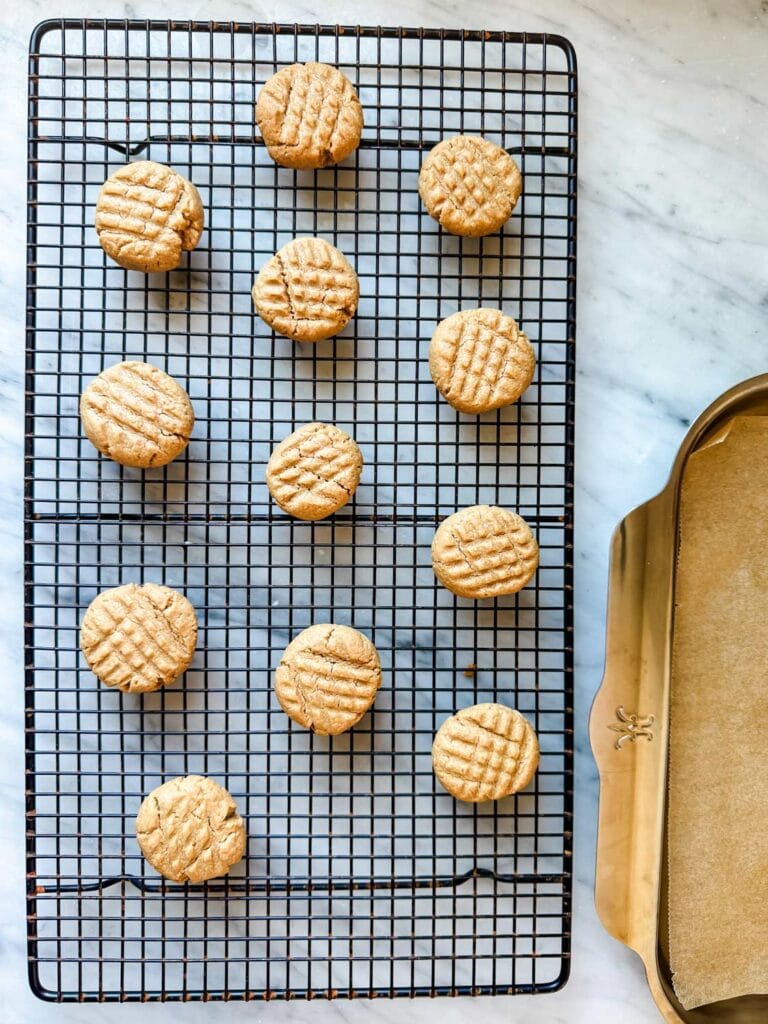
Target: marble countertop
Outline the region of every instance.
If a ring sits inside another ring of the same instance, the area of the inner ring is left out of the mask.
[[[94,1023],[107,1015],[99,1006],[57,1006],[36,1002],[26,985],[24,902],[21,545],[25,191],[26,54],[30,30],[41,19],[63,15],[339,22],[554,31],[568,36],[577,50],[580,71],[579,242],[576,547],[576,776],[575,895],[572,978],[561,992],[548,996],[485,999],[481,1011],[485,1020],[580,1024],[640,1024],[658,1019],[637,958],[603,932],[593,909],[593,884],[597,781],[585,731],[589,706],[601,676],[608,546],[612,528],[628,510],[660,489],[688,424],[715,396],[739,380],[765,370],[768,315],[768,193],[765,188],[765,144],[768,137],[768,4],[763,0],[694,0],[686,4],[655,0],[591,3],[586,0],[476,0],[469,10],[456,0],[325,0],[297,0],[289,7],[239,0],[173,1],[164,8],[112,0],[80,5],[52,0],[29,0],[4,6],[0,36],[6,156],[0,163],[0,359],[0,456],[5,488],[0,514],[0,564],[5,613],[0,619],[5,691],[0,717],[0,901],[0,980],[5,1024],[55,1021]],[[108,1010],[110,1020],[235,1021],[382,1019],[407,1024],[437,1019],[457,1023],[479,1008],[465,1000],[247,1005],[125,1006]]]

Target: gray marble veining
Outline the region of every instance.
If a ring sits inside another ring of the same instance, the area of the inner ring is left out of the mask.
[[[173,4],[164,17],[393,23],[560,31],[575,43],[580,65],[580,211],[578,319],[576,628],[577,672],[576,880],[572,978],[563,992],[547,997],[484,1000],[481,1012],[490,1020],[640,1024],[657,1019],[636,958],[603,933],[592,908],[593,852],[597,785],[586,737],[586,715],[601,671],[608,539],[619,517],[660,488],[687,425],[712,398],[734,382],[764,370],[768,319],[768,195],[764,187],[764,156],[768,125],[768,11],[760,0],[668,4],[660,0],[591,4],[571,0],[509,5],[480,0],[470,10],[452,0],[378,3],[299,0],[288,10],[264,4],[194,1],[184,9]],[[41,18],[73,13],[68,5],[50,0],[33,1],[3,11],[0,50],[4,63],[5,158],[0,164],[0,216],[6,243],[0,249],[0,342],[4,355],[0,378],[0,456],[5,488],[0,520],[0,554],[5,614],[0,620],[0,643],[4,652],[6,698],[0,711],[0,837],[5,865],[0,885],[0,988],[6,997],[2,1019],[14,1024],[43,1020],[94,1022],[108,1015],[98,1006],[53,1007],[35,1002],[24,979],[23,744],[21,629],[21,430],[23,405],[25,56],[29,30]],[[423,1021],[441,1016],[449,1024],[477,1011],[465,1000],[381,1002],[349,1004],[193,1005],[171,1010],[156,1006],[128,1006],[108,1011],[109,1018],[166,1019],[169,1011],[190,1021],[352,1019]],[[158,12],[112,0],[88,8],[93,16],[144,16]]]

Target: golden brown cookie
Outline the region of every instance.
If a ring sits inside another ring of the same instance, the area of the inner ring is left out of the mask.
[[[142,802],[136,820],[137,839],[143,855],[152,867],[171,881],[197,884],[226,875],[232,867],[242,859],[246,848],[246,829],[230,793],[212,779],[196,775],[173,778],[154,790]]]
[[[419,176],[419,193],[429,213],[449,233],[466,236],[482,236],[498,230],[510,217],[522,191],[522,178],[518,166],[506,151],[480,136],[458,135],[443,140],[432,149],[423,162]]]
[[[368,638],[351,627],[323,624],[309,627],[294,638],[282,655],[275,677],[275,692],[282,709],[294,721],[320,735],[338,735],[356,725],[372,705],[381,684],[381,668],[377,650]]]
[[[359,297],[359,282],[354,270],[340,251],[323,239],[314,237],[300,237],[286,244],[262,267],[254,283],[252,295],[256,311],[267,324],[280,334],[301,342],[316,342],[335,335],[345,327],[356,311]]]
[[[288,436],[274,449],[267,465],[266,480],[271,495],[282,510],[302,520],[318,520],[333,514],[346,504],[355,492],[359,483],[363,462],[361,451],[353,438],[335,426],[315,422],[303,426]]]
[[[538,567],[538,545],[527,523],[517,514],[495,506],[477,505],[458,511],[443,521],[438,528],[432,541],[432,562],[436,576],[443,585],[457,595],[470,598],[493,598],[517,592],[529,582]]]
[[[537,769],[539,761],[539,746],[535,732],[524,716],[517,711],[497,703],[483,703],[461,710],[442,723],[435,737],[432,750],[432,760],[435,773],[446,790],[459,800],[474,803],[501,799],[519,791],[529,784]]]
[[[270,156],[281,166],[299,169],[320,168],[339,163],[358,147],[363,126],[363,112],[356,92],[350,81],[336,68],[325,64],[311,62],[304,64],[294,64],[283,68],[267,81],[260,92],[256,106],[256,120]]]
[[[101,373],[87,386],[80,399],[80,416],[86,436],[101,453],[123,465],[138,468],[163,467],[178,456],[187,446],[194,423],[194,412],[186,391],[174,380],[158,368],[142,362],[128,361],[111,367]]]
[[[531,383],[535,367],[535,355],[527,335],[520,331],[515,320],[496,309],[478,308],[454,313],[439,323],[432,337],[429,349],[429,369],[436,387],[453,407],[463,412],[479,414],[500,408],[516,401]]]
[[[154,691],[170,684],[188,668],[193,658],[197,639],[197,621],[194,609],[186,597],[168,587],[151,583],[141,585],[129,584],[103,591],[92,601],[83,618],[80,633],[80,645],[89,667],[103,683],[124,692],[143,693]]]
[[[204,227],[204,213],[200,196],[194,185],[170,167],[150,161],[137,161],[128,164],[114,172],[103,185],[96,204],[95,225],[99,241],[107,255],[125,269],[147,272],[168,271],[178,267],[183,251],[196,249]]]

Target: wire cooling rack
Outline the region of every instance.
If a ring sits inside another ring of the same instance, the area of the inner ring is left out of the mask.
[[[44,22],[31,37],[29,115],[29,251],[26,440],[26,675],[29,956],[31,985],[44,998],[115,1000],[509,993],[551,990],[566,982],[570,952],[572,765],[572,545],[576,187],[576,75],[573,51],[561,37],[503,33],[204,23],[69,20]],[[141,580],[164,582],[188,594],[200,618],[199,648],[191,670],[173,688],[141,698],[99,686],[78,652],[78,624],[90,600],[104,587]],[[148,158],[175,166],[200,188],[208,220],[201,244],[175,273],[143,276],[105,261],[92,226],[96,195],[107,175],[131,158]],[[94,374],[124,358],[146,359],[187,386],[198,418],[188,452],[165,469],[140,473],[100,457],[79,429],[77,397]],[[224,880],[193,888],[166,883],[141,859],[133,819],[143,796],[164,780],[184,773],[208,774],[230,788],[249,827],[248,857]],[[254,132],[253,104],[261,83],[285,63],[310,59],[338,64],[357,85],[367,121],[359,151],[340,167],[298,173],[274,165]],[[373,711],[350,733],[329,740],[292,726],[272,696],[272,671],[289,639],[313,621],[349,622],[372,637],[381,655],[385,679]],[[440,399],[429,377],[425,349],[438,318],[479,303],[504,307],[530,333],[539,361],[535,380],[519,405],[481,417],[462,416]],[[538,729],[543,757],[534,784],[519,797],[474,807],[457,803],[436,784],[429,759],[433,733],[449,712],[495,698],[521,709]],[[304,232],[334,241],[357,267],[362,294],[357,316],[340,337],[312,347],[274,336],[254,314],[249,292],[257,269],[280,245]],[[416,181],[422,157],[443,135],[481,133],[509,148],[523,168],[525,195],[505,230],[480,240],[448,236],[421,210]],[[476,603],[452,597],[432,576],[429,545],[440,518],[475,501],[518,509],[538,533],[542,567],[518,597]],[[271,447],[296,426],[316,418],[341,425],[358,439],[367,464],[355,499],[334,518],[313,524],[289,520],[269,500],[263,476]]]

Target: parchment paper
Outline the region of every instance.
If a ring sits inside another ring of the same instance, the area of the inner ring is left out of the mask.
[[[682,490],[672,669],[668,833],[670,958],[675,990],[685,1009],[749,993],[768,993],[768,417],[736,417],[724,437],[693,454],[685,468]]]

